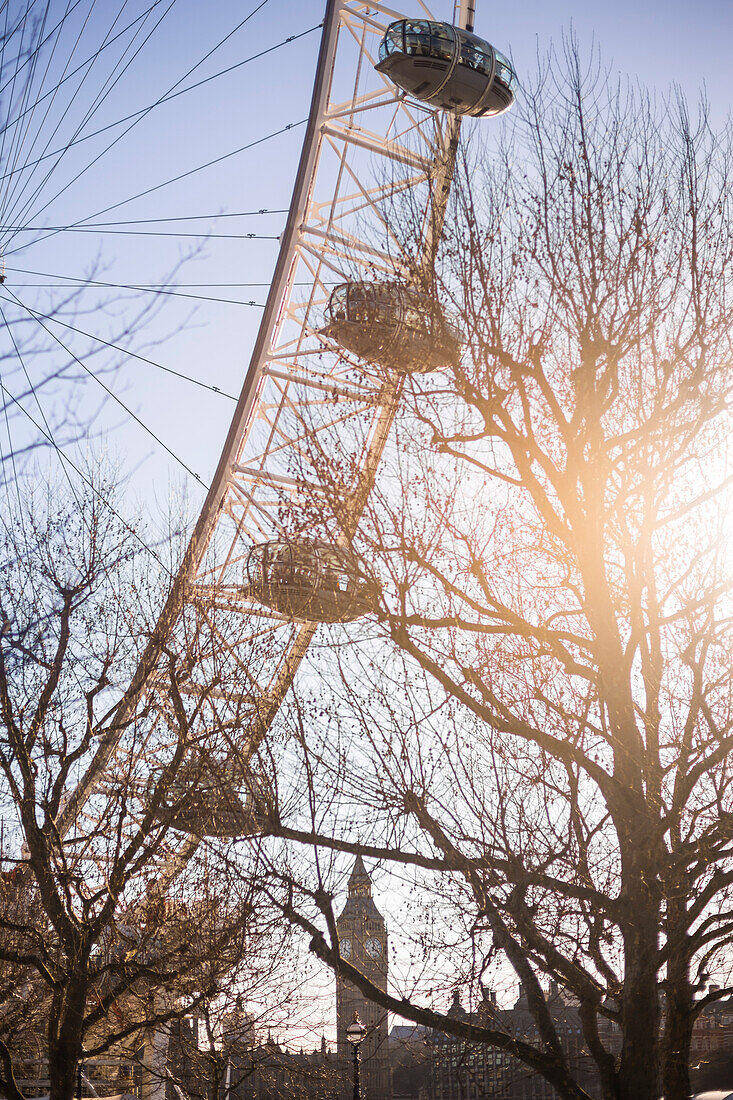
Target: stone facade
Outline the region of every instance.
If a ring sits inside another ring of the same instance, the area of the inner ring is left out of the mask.
[[[558,1094],[545,1078],[505,1052],[487,1044],[471,1043],[448,1034],[432,1032],[429,1038],[431,1062],[430,1100],[482,1100],[486,1097],[499,1097],[503,1100],[558,1100]],[[591,1098],[600,1100],[601,1088],[596,1066],[585,1047],[580,1018],[576,1007],[553,982],[547,1000],[554,1025],[574,1077]],[[528,1009],[526,997],[520,988],[520,996],[512,1009],[499,1009],[492,994],[475,1013],[466,1012],[456,991],[448,1015],[458,1020],[491,1026],[530,1043],[539,1043],[535,1021]],[[603,1028],[602,1041],[610,1053],[617,1053],[620,1035],[616,1026],[610,1023]]]

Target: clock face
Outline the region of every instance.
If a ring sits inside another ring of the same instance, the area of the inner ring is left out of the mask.
[[[347,960],[351,958],[352,951],[351,942],[349,939],[345,939],[340,942],[340,953],[343,958]]]
[[[369,956],[375,959],[381,955],[382,951],[382,945],[380,940],[376,938],[369,938],[365,944],[365,949]]]

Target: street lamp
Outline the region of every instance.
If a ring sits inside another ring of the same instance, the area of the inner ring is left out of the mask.
[[[366,1033],[366,1029],[360,1019],[357,1012],[354,1012],[352,1023],[346,1028],[346,1037],[353,1047],[354,1083],[353,1100],[361,1100],[360,1093],[360,1045]]]
[[[82,1043],[80,1050],[79,1057],[77,1063],[77,1088],[76,1090],[77,1100],[82,1100],[83,1092],[83,1070],[85,1058],[87,1051]]]

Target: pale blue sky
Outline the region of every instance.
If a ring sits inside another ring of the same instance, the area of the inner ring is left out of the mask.
[[[63,194],[53,196],[110,138],[92,139],[67,155],[44,184],[41,195],[54,200],[30,220],[31,224],[66,225],[306,117],[318,45],[318,31],[314,32],[154,110]],[[726,118],[731,93],[730,43],[733,39],[733,4],[728,0],[704,0],[699,4],[619,0],[614,5],[593,0],[526,0],[509,5],[477,0],[476,30],[514,58],[520,77],[533,69],[536,56],[573,27],[586,51],[594,41],[608,65],[665,93],[675,81],[693,98],[704,82],[716,121]],[[98,220],[174,217],[288,207],[303,131],[302,126],[101,216]],[[8,287],[25,303],[45,312],[49,290],[31,290],[26,283],[50,281],[45,275],[84,278],[94,260],[109,282],[143,284],[160,282],[178,258],[196,247],[196,238],[65,233],[8,255]],[[222,0],[206,6],[194,0],[178,0],[94,117],[100,125],[152,103],[257,6],[256,0]],[[148,355],[164,364],[237,394],[245,371],[260,311],[253,307],[171,298],[156,323],[145,329],[151,341],[174,335]],[[206,480],[213,470],[232,407],[229,401],[139,363],[127,362],[114,383],[115,391],[183,462]],[[190,292],[263,303],[277,248],[276,240],[232,240],[210,239],[179,274],[180,283],[262,283],[248,288],[184,288]],[[127,469],[137,468],[130,494],[147,502],[152,491],[165,502],[171,482],[195,483],[176,461],[119,407],[110,403],[98,422],[101,431],[112,430],[109,445]],[[323,0],[271,0],[185,83],[190,83],[315,26],[323,16]],[[97,311],[105,291],[87,290],[83,299],[89,313],[79,327],[111,337],[123,332],[132,303]],[[277,236],[285,221],[284,213],[216,222],[212,233],[253,233]],[[98,41],[120,6],[117,0],[98,2],[84,41]],[[103,81],[93,71],[65,123],[81,105],[88,107]],[[146,227],[199,233],[207,222]],[[434,4],[436,14],[451,18],[451,1]],[[87,401],[94,404],[102,393],[87,379]],[[143,11],[147,4],[135,0],[124,17]],[[17,234],[11,248],[30,241],[34,234]],[[60,0],[51,0],[50,18],[63,11]],[[63,41],[53,63],[61,64]],[[19,268],[43,273],[28,277]],[[73,344],[82,359],[82,344]]]
[[[66,226],[207,162],[225,156],[217,165],[123,205],[95,220],[151,219],[287,208],[304,131],[301,126],[232,157],[227,154],[306,117],[318,47],[318,32],[312,33],[156,109],[62,194],[55,196],[109,142],[109,133],[76,148],[49,176],[21,224]],[[597,44],[607,65],[664,93],[675,82],[693,99],[704,83],[716,121],[726,118],[733,88],[730,53],[733,31],[733,1],[631,0],[521,0],[507,5],[477,0],[476,31],[514,58],[520,79],[534,68],[536,56],[573,28],[585,50]],[[3,309],[23,316],[12,297],[45,313],[58,288],[28,285],[83,280],[95,266],[99,281],[134,285],[160,283],[181,256],[194,252],[177,277],[184,292],[263,303],[277,252],[277,240],[180,237],[174,231],[198,232],[205,223],[150,226],[175,234],[167,237],[62,233],[28,246],[38,232],[15,234],[7,256],[8,280]],[[236,394],[241,386],[260,315],[258,307],[173,298],[133,345],[161,364]],[[176,0],[160,27],[100,108],[93,129],[154,102],[251,11],[258,0]],[[116,394],[172,452],[205,480],[212,474],[234,405],[229,400],[130,359],[110,383]],[[119,404],[109,401],[96,422],[95,451],[109,449],[129,476],[130,505],[139,500],[146,510],[165,509],[173,485],[189,485],[193,502],[201,496],[194,480]],[[320,23],[323,0],[268,0],[260,11],[185,84],[216,72]],[[85,331],[129,344],[125,329],[146,294],[111,302],[103,287],[83,290],[82,313],[70,321]],[[277,236],[286,221],[284,213],[218,220],[211,232]],[[85,39],[97,43],[120,6],[119,0],[98,0]],[[93,72],[66,120],[82,117],[102,84]],[[69,392],[66,388],[25,406],[36,419],[53,411]],[[59,337],[95,370],[98,364],[86,356],[90,341],[58,328]],[[97,407],[103,392],[79,368],[86,410]],[[435,15],[451,18],[452,2],[435,3]],[[144,10],[150,0],[132,0],[126,18]],[[37,151],[51,138],[50,124],[41,127]],[[63,12],[66,0],[51,0],[51,17]],[[26,365],[32,376],[44,366],[30,355]],[[23,438],[22,417],[12,422],[16,440]],[[0,447],[7,447],[4,424],[0,423]],[[8,110],[7,91],[0,93],[0,108]],[[57,118],[65,106],[60,96],[53,109]],[[64,67],[62,48],[52,64]]]

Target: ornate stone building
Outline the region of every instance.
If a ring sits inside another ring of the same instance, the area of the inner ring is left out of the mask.
[[[352,1049],[346,1037],[346,1030],[356,1011],[367,1030],[361,1046],[361,1079],[363,1100],[391,1100],[391,1090],[387,1019],[386,1010],[368,1001],[358,989],[337,977],[337,1047],[339,1059],[345,1074],[345,1094],[350,1095]],[[371,896],[371,881],[359,855],[349,878],[347,902],[337,922],[341,953],[379,988],[386,991],[388,972],[388,941],[385,923]]]

